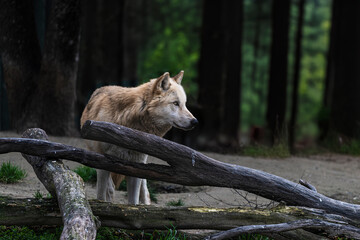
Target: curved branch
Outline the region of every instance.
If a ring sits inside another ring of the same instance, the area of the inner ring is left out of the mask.
[[[219,240],[226,239],[238,236],[242,234],[257,233],[277,233],[289,231],[299,229],[320,229],[326,231],[331,236],[345,235],[348,237],[356,239],[360,239],[360,229],[353,226],[335,223],[317,219],[305,219],[303,220],[299,220],[286,223],[275,224],[261,225],[253,225],[243,226],[232,229],[214,234],[209,236],[204,239],[209,240]]]

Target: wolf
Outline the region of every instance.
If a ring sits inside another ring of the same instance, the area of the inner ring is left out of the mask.
[[[108,86],[102,87],[94,91],[83,112],[80,123],[81,128],[86,120],[104,121],[114,123],[162,137],[173,127],[185,130],[192,130],[199,122],[186,107],[186,95],[181,83],[185,71],[181,71],[175,76],[171,78],[168,72],[139,86],[130,88],[115,86]],[[87,145],[90,150],[105,154],[116,156],[122,159],[142,163],[147,163],[147,155],[119,147],[111,144],[92,141],[87,141]],[[114,198],[115,186],[118,186],[124,177],[120,175],[103,170],[97,169],[97,199],[112,202]],[[149,193],[145,179],[127,176],[128,204],[138,205],[140,202],[147,205],[151,204]]]

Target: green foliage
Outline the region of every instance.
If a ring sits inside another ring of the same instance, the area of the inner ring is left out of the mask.
[[[97,176],[96,170],[87,166],[79,166],[73,171],[75,172],[82,178],[84,182],[92,182],[92,183],[96,182]]]
[[[0,168],[0,182],[7,183],[15,183],[25,178],[27,175],[25,171],[17,166],[10,163],[11,162],[2,163],[2,164]]]
[[[180,199],[176,201],[175,200],[171,201],[170,201],[165,205],[170,206],[183,206],[186,204]]]
[[[248,156],[255,157],[276,158],[285,158],[290,157],[290,152],[288,147],[287,144],[283,143],[279,142],[281,143],[276,144],[272,147],[270,147],[262,145],[255,145],[244,147],[242,151],[242,154]]]
[[[197,92],[197,84],[195,80],[197,76],[197,62],[199,58],[200,42],[199,43],[201,17],[200,10],[201,8],[200,1],[184,0],[176,0],[170,1],[156,0],[152,2],[155,14],[149,14],[147,21],[147,25],[146,41],[139,54],[138,70],[138,74],[141,80],[147,81],[151,78],[157,77],[161,75],[165,72],[170,72],[171,75],[175,75],[181,70],[185,70],[185,76],[182,84],[189,95],[190,99],[195,99]]]

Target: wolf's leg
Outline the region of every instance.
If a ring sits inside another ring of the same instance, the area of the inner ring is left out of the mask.
[[[97,199],[106,201],[110,201],[110,202],[114,199],[115,187],[113,182],[109,171],[97,169]]]
[[[127,176],[127,186],[128,198],[128,202],[129,204],[138,205],[139,203],[140,188],[142,180],[142,179],[134,177]]]
[[[151,203],[151,201],[149,191],[147,187],[147,179],[142,179],[141,183],[140,192],[140,202],[146,205],[150,205]]]

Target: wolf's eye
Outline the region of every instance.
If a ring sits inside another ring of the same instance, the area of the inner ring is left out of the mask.
[[[173,103],[175,106],[179,106],[179,102],[178,101],[174,101]]]

